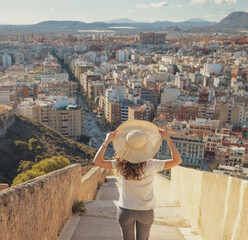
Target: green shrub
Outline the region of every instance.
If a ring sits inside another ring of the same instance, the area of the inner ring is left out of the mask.
[[[69,165],[70,163],[68,159],[61,156],[55,157],[49,158],[42,160],[38,163],[34,164],[31,169],[21,173],[17,175],[13,182],[12,186],[22,183],[37,177],[48,173],[65,167]]]
[[[27,161],[21,160],[19,164],[19,167],[17,171],[17,172],[21,173],[19,172],[26,172],[26,171],[31,169],[34,164],[32,161]]]
[[[36,170],[30,169],[32,170],[29,170],[25,172],[21,173],[16,176],[16,178],[14,178],[13,183],[11,186],[14,186],[21,183],[28,181],[32,179],[43,175],[47,173]]]
[[[28,147],[30,151],[36,152],[40,150],[41,148],[41,146],[39,146],[39,141],[37,139],[33,138],[31,138],[30,140],[29,138],[29,142],[28,146],[30,147]]]
[[[86,208],[85,209],[85,205],[83,201],[75,201],[72,207],[72,212],[74,213],[81,212],[85,212]]]
[[[14,142],[15,146],[16,146],[18,151],[22,152],[27,151],[29,147],[28,143],[27,143],[23,141],[18,141],[18,140]]]
[[[213,170],[211,171],[218,169],[219,165],[218,163],[213,163],[215,164],[211,164],[209,168],[211,169],[209,170]]]

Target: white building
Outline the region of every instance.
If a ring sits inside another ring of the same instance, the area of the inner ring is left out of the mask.
[[[12,65],[12,60],[11,56],[6,53],[2,56],[3,66],[7,67],[11,67]]]
[[[120,62],[126,62],[127,58],[126,60],[126,51],[120,50],[117,52],[117,61]]]
[[[204,63],[203,69],[201,69],[201,74],[205,76],[209,76],[210,73],[213,73],[217,75],[220,75],[222,68],[222,64],[214,63]]]
[[[178,98],[179,93],[178,89],[174,88],[166,87],[162,90],[161,95],[161,99],[160,103],[163,105],[164,104],[173,102],[177,100]]]
[[[41,75],[41,82],[51,82],[55,81],[62,82],[68,82],[69,78],[69,77],[68,73],[55,73],[53,74],[49,73],[45,73]]]
[[[179,88],[186,88],[190,86],[191,79],[188,77],[184,76],[184,74],[180,72],[180,73],[178,72],[175,77],[175,81],[174,79],[175,85]]]
[[[104,112],[106,117],[107,117],[109,113],[109,109],[108,108],[109,102],[119,102],[126,98],[126,88],[125,86],[121,86],[115,85],[105,90],[104,107]]]

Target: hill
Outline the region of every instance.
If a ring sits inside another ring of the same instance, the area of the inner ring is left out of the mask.
[[[16,115],[16,122],[9,128],[4,136],[0,138],[0,183],[6,183],[11,184],[13,180],[16,176],[18,167],[21,160],[27,161],[38,162],[42,159],[61,155],[66,158],[72,163],[81,163],[82,166],[91,165],[95,154],[96,150],[86,145],[78,143],[64,137],[59,133],[50,128],[29,119],[21,115]]]
[[[231,13],[217,24],[212,27],[215,29],[223,30],[228,29],[248,29],[248,12],[244,12],[238,11],[240,12],[235,12]]]
[[[206,21],[201,22],[195,21],[197,22],[191,21],[179,22],[161,21],[157,21],[152,23],[148,22],[135,22],[129,21],[125,23],[121,22],[116,23],[115,21],[111,23],[102,22],[98,22],[88,23],[76,21],[45,21],[37,24],[31,25],[0,25],[0,31],[5,31],[38,32],[74,32],[86,30],[109,30],[114,27],[116,28],[119,27],[118,31],[166,31],[166,28],[174,26],[179,27],[183,30],[187,29],[191,29],[195,28],[212,26],[217,23],[214,22],[204,22]],[[131,27],[128,30],[122,27]],[[123,21],[128,21],[124,19]]]
[[[227,31],[248,30],[248,12],[239,12],[234,12],[230,14],[225,18],[218,23],[206,21],[202,19],[190,19],[186,21],[180,22],[163,21],[147,22],[136,22],[127,18],[115,19],[108,22],[96,22],[88,23],[77,21],[46,21],[31,25],[0,25],[0,31],[11,31],[34,32],[74,32],[88,30],[112,30],[113,26],[116,31],[136,31],[167,31],[167,29],[173,27],[177,27],[181,29],[179,30],[186,31],[202,32],[205,31]],[[131,27],[128,30],[127,27]],[[118,26],[120,28],[117,30]],[[179,29],[175,29],[176,31]]]

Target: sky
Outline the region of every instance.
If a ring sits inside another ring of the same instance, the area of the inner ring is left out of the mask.
[[[0,7],[1,11],[0,18],[0,24],[33,24],[49,20],[75,20],[84,22],[107,21],[112,19],[127,18],[137,21],[142,22],[167,21],[172,21],[176,22],[188,20],[194,18],[199,18],[210,21],[220,21],[230,13],[234,11],[248,11],[248,0],[169,0],[165,1],[157,0],[6,0],[0,0]]]

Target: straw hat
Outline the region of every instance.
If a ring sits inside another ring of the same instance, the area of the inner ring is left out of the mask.
[[[132,163],[137,163],[146,161],[154,157],[154,156],[158,151],[162,143],[162,139],[160,134],[158,132],[158,127],[154,124],[150,122],[142,120],[129,120],[121,124],[117,129],[117,133],[113,141],[113,145],[116,152],[121,158],[126,160]]]

